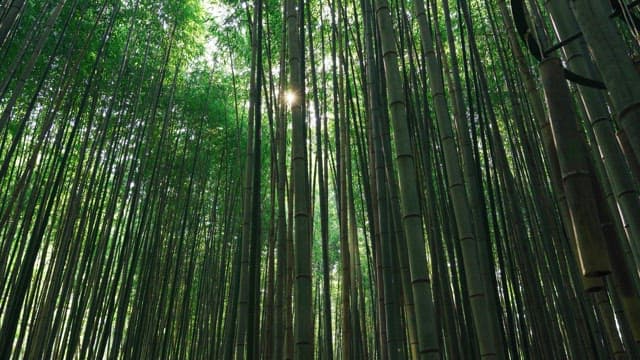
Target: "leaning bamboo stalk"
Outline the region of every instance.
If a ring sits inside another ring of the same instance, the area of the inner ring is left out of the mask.
[[[407,109],[398,62],[398,54],[394,37],[393,22],[387,0],[375,0],[375,11],[378,27],[380,32],[388,100],[395,138],[396,158],[399,174],[399,181],[402,211],[402,225],[404,229],[409,255],[409,261],[415,308],[419,347],[418,351],[422,356],[438,357],[440,351],[438,341],[438,334],[435,324],[435,311],[431,293],[430,279],[427,268],[421,212],[418,199],[417,178],[408,125]]]
[[[608,89],[621,129],[625,132],[636,158],[640,157],[640,75],[636,70],[633,63],[626,53],[625,45],[608,16],[608,10],[604,2],[593,0],[571,1],[572,9],[596,64]]]
[[[572,232],[576,242],[578,262],[583,275],[590,277],[598,277],[610,273],[610,268],[603,235],[600,228],[596,210],[597,206],[591,187],[592,175],[589,170],[588,161],[586,156],[587,150],[578,128],[568,87],[563,77],[562,68],[559,58],[550,58],[543,61],[540,65],[540,71],[546,100],[548,107],[548,112],[562,177],[562,185],[565,191],[572,228]]]

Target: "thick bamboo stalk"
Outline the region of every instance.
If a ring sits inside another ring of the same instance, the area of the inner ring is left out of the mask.
[[[398,62],[398,57],[394,36],[393,23],[388,5],[386,0],[375,0],[375,11],[378,28],[380,33],[387,88],[387,94],[395,138],[396,161],[398,165],[403,227],[407,244],[415,308],[418,337],[418,352],[421,357],[435,358],[439,356],[439,348],[437,331],[435,325],[435,314],[431,291],[430,281],[427,268],[422,220],[418,199],[417,178],[409,133],[407,117],[407,110]]]
[[[579,132],[568,87],[563,77],[560,60],[556,58],[548,58],[539,65],[546,98],[553,137],[557,150],[558,160],[562,177],[562,184],[565,191],[572,227],[572,232],[577,245],[577,257],[583,276],[598,277],[610,273],[610,268],[603,235],[599,225],[596,202],[591,189],[592,175],[589,170],[586,147]]]
[[[572,1],[571,6],[584,37],[609,93],[616,112],[617,120],[621,128],[625,133],[636,157],[640,159],[640,76],[626,52],[626,47],[621,37],[616,32],[614,25],[608,16],[609,13],[607,3],[596,0],[585,0],[583,1]]]

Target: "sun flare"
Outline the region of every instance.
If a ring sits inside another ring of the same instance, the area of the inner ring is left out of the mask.
[[[291,90],[287,90],[284,95],[285,101],[288,107],[290,107],[295,104],[296,98],[296,94]]]

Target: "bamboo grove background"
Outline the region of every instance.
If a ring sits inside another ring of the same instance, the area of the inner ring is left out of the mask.
[[[640,124],[639,13],[636,1],[441,0],[217,1],[111,0],[1,0],[0,9],[0,358],[419,359],[610,359],[640,358],[640,196]]]

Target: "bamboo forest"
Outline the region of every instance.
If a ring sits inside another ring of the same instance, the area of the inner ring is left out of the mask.
[[[202,359],[241,360],[480,359],[640,359],[640,1],[625,0],[0,0],[0,359]]]

